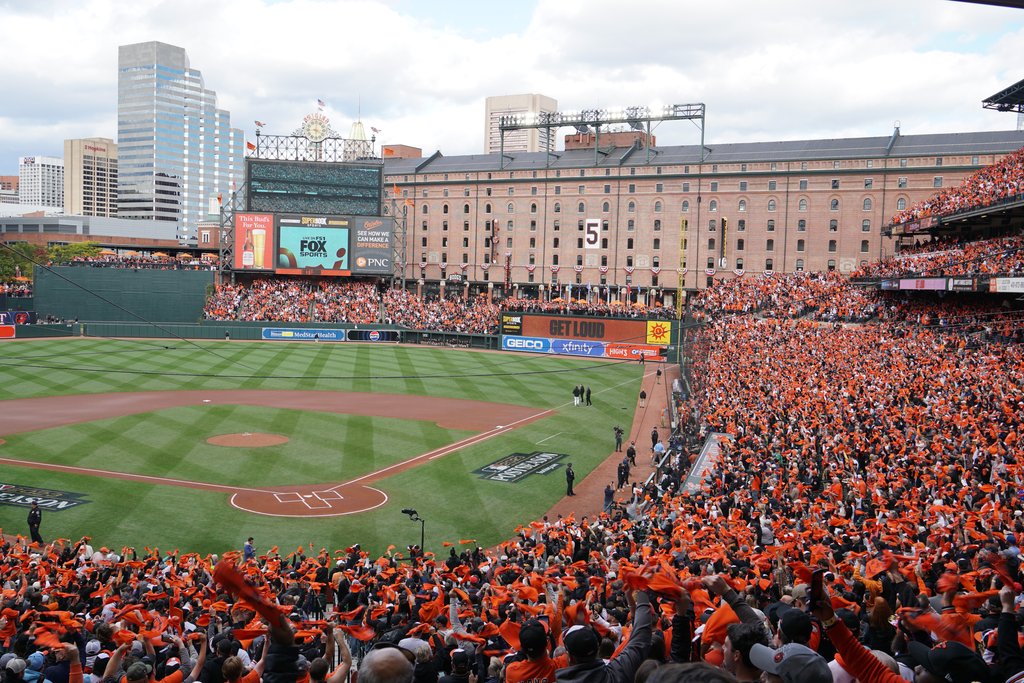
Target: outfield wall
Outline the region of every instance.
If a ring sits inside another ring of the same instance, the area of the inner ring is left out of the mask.
[[[207,291],[213,285],[215,272],[208,270],[183,270],[129,269],[77,266],[63,266],[50,269],[37,268],[34,275],[34,306],[40,318],[50,315],[67,320],[112,321],[132,320],[134,314],[149,321],[186,323],[201,320]]]
[[[376,324],[328,323],[284,323],[272,321],[203,321],[199,323],[159,323],[155,326],[144,323],[96,321],[85,321],[72,326],[74,335],[119,338],[152,338],[171,339],[175,338],[242,341],[278,341],[324,343],[357,341],[362,342],[403,343],[471,348],[499,349],[499,337],[492,335],[430,332],[404,329],[393,326]],[[301,331],[307,334],[271,334],[271,331]]]

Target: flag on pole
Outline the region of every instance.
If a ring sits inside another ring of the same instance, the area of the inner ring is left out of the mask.
[[[393,197],[398,197],[399,195],[399,189],[397,185],[398,184],[393,184]]]
[[[318,98],[317,100],[318,108],[321,110],[325,108],[326,104],[323,100]]]
[[[376,134],[378,134],[382,131],[379,129],[371,126],[371,131]]]
[[[257,148],[255,144],[249,141],[246,141],[246,146],[249,151],[255,151]]]
[[[264,123],[258,120],[256,120],[255,123],[256,126],[262,128],[262,127],[266,127],[267,124]]]

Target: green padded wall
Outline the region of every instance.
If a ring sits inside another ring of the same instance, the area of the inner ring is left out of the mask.
[[[214,271],[185,270],[127,269],[69,266],[52,268],[52,272],[38,267],[34,274],[34,304],[39,316],[53,315],[67,320],[96,321],[142,321],[119,307],[153,322],[196,322],[201,319],[207,288],[214,283]]]

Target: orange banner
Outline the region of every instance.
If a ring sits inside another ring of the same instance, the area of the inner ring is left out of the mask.
[[[661,354],[662,348],[658,346],[635,344],[608,343],[605,348],[605,357],[627,360],[639,360],[640,356],[644,356],[646,360],[659,361],[663,360]]]

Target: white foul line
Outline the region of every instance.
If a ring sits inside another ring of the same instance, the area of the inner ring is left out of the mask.
[[[543,439],[535,443],[538,445],[555,437],[565,432],[559,432]]]

